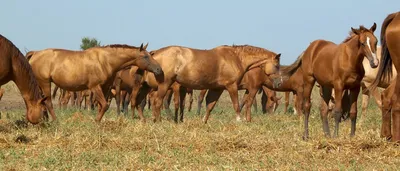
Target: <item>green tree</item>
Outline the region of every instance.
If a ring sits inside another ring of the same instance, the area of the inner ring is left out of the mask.
[[[92,47],[100,46],[100,40],[99,42],[96,38],[84,37],[83,37],[81,41],[80,49],[81,48],[83,50],[85,50]]]

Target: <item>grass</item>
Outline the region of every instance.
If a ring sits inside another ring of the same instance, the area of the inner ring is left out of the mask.
[[[124,116],[117,116],[114,108],[110,108],[99,125],[94,122],[95,112],[81,111],[75,109],[55,110],[58,117],[57,122],[33,126],[22,127],[14,124],[16,120],[23,118],[25,110],[20,108],[3,111],[3,115],[0,121],[0,170],[397,170],[400,163],[400,152],[399,147],[380,138],[380,125],[381,121],[379,109],[371,102],[367,117],[361,118],[357,124],[357,130],[355,138],[349,138],[350,128],[350,122],[346,121],[340,125],[340,137],[333,139],[328,139],[323,136],[321,123],[317,107],[319,102],[314,102],[310,122],[310,138],[307,142],[302,140],[303,121],[298,116],[282,113],[282,104],[276,114],[269,115],[253,112],[253,123],[235,122],[232,106],[229,97],[225,92],[212,114],[208,124],[203,124],[200,117],[192,112],[186,112],[184,124],[176,124],[165,119],[160,123],[143,123]],[[313,93],[313,101],[318,101],[317,94]],[[150,118],[150,111],[146,111],[146,117]],[[334,120],[330,119],[332,132]],[[19,94],[10,90],[8,93]]]

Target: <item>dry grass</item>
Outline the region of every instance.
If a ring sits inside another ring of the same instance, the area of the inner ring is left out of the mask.
[[[56,111],[59,118],[59,122],[35,126],[19,124],[14,124],[15,120],[20,119],[24,113],[24,109],[15,109],[3,111],[3,116],[0,122],[0,170],[136,170],[140,169],[147,170],[396,170],[400,164],[400,151],[398,146],[379,138],[380,126],[380,113],[376,107],[371,105],[368,117],[359,120],[355,138],[349,139],[350,125],[348,121],[341,124],[340,137],[336,139],[328,139],[324,138],[317,108],[318,103],[314,103],[310,126],[310,133],[311,139],[307,141],[301,140],[303,124],[302,120],[292,114],[284,114],[278,111],[278,114],[268,115],[257,113],[253,115],[254,123],[239,123],[235,121],[230,99],[225,93],[215,109],[208,124],[202,124],[200,117],[191,112],[187,114],[184,123],[178,124],[165,120],[161,123],[141,123],[128,117],[118,117],[113,108],[106,114],[101,124],[95,124],[94,119],[95,113],[70,109]],[[150,115],[148,110],[146,116]]]

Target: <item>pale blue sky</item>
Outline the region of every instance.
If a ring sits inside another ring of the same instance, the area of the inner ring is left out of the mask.
[[[275,1],[259,0],[203,0],[199,1],[179,0],[143,0],[139,1],[131,0],[63,0],[2,0],[0,7],[0,33],[11,40],[23,53],[25,48],[32,50],[38,50],[48,48],[60,48],[78,50],[81,38],[85,36],[94,37],[104,44],[111,44],[118,43],[138,46],[141,42],[149,42],[149,50],[157,49],[169,45],[179,45],[202,49],[207,49],[226,44],[248,44],[262,47],[278,53],[282,53],[282,64],[291,64],[303,50],[315,39],[326,39],[338,43],[345,39],[351,27],[357,27],[362,24],[369,28],[375,22],[379,25],[376,34],[378,36],[382,22],[388,14],[400,10],[400,0],[333,0],[329,1],[319,0],[279,0]]]

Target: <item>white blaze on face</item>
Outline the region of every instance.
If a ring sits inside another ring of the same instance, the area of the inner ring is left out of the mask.
[[[378,65],[378,60],[376,54],[377,53],[373,53],[371,48],[370,39],[371,38],[367,37],[367,41],[366,42],[369,49],[372,55],[373,59],[373,61],[374,65]]]

